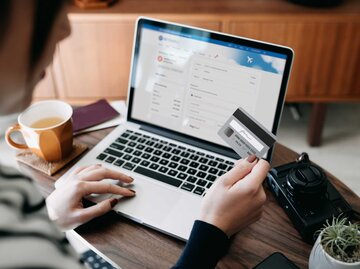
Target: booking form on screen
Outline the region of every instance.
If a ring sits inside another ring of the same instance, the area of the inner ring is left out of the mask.
[[[188,33],[180,33],[172,30],[144,24],[141,31],[141,41],[138,54],[134,96],[132,114],[133,118],[221,145],[227,146],[217,133],[226,121],[239,106],[255,118],[271,132],[285,65],[286,55],[275,53],[195,35]]]

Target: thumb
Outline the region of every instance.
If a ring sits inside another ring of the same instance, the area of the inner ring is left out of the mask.
[[[87,222],[94,218],[101,216],[108,212],[112,210],[114,206],[118,203],[119,200],[115,198],[110,198],[100,202],[95,205],[82,209],[81,210],[80,217],[80,221],[83,223]]]

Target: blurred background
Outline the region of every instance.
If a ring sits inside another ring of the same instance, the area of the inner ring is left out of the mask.
[[[194,1],[180,0],[163,1],[159,0],[122,0],[118,1],[94,0],[75,0],[70,8],[69,16],[72,27],[72,36],[58,45],[53,64],[48,68],[46,77],[36,89],[35,100],[59,98],[75,105],[86,104],[105,97],[109,100],[126,99],[135,19],[140,15],[188,24],[214,30],[289,46],[295,50],[295,59],[286,98],[287,104],[285,108],[278,135],[279,142],[298,152],[306,151],[310,154],[310,158],[344,182],[359,195],[360,191],[360,75],[360,1],[356,0],[311,1],[301,0],[198,0]]]

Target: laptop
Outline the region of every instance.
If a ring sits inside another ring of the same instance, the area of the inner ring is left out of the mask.
[[[141,17],[136,24],[127,102],[128,106],[127,121],[116,128],[79,161],[76,166],[100,163],[105,167],[126,173],[135,179],[133,188],[137,193],[136,197],[120,201],[114,210],[120,214],[137,222],[182,240],[188,240],[194,222],[199,216],[201,200],[217,178],[231,169],[239,157],[216,133],[237,108],[241,107],[274,134],[276,134],[282,110],[294,52],[289,48],[277,45],[165,21]],[[56,187],[66,183],[66,177],[74,167],[56,182]],[[92,196],[95,202],[111,196]],[[272,149],[263,157],[270,161]]]

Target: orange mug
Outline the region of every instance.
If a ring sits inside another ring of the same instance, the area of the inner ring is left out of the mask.
[[[73,136],[72,117],[73,111],[71,106],[64,102],[56,100],[40,101],[32,105],[19,115],[18,119],[18,123],[8,128],[6,132],[6,140],[9,145],[17,149],[29,149],[38,156],[49,162],[60,161],[70,154],[73,148]],[[12,132],[21,132],[26,144],[21,144],[14,141],[11,137]]]

